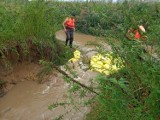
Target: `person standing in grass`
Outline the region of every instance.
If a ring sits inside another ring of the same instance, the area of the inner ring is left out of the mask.
[[[66,40],[65,44],[67,47],[68,43],[69,41],[69,45],[71,49],[72,47],[72,46],[74,38],[75,24],[75,14],[73,13],[72,12],[71,16],[66,18],[63,23],[64,30],[66,34]]]

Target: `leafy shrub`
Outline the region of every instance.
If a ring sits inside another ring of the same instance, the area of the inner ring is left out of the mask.
[[[158,35],[159,31],[159,3],[138,3],[125,2],[121,4],[93,4],[89,7],[87,17],[84,18],[84,20],[77,22],[80,24],[78,29],[83,32],[83,25],[86,20],[87,25],[85,33],[88,33],[99,36],[106,36],[106,42],[109,42],[112,46],[113,52],[118,53],[121,58],[125,61],[125,69],[114,75],[106,77],[98,77],[100,91],[101,95],[97,98],[98,104],[91,113],[91,115],[86,119],[136,119],[159,119],[160,115],[157,111],[160,109],[159,105],[159,97],[160,95],[158,91],[160,90],[158,86],[160,86],[159,79],[159,60],[151,55],[147,54],[145,50],[145,46],[152,46],[153,48],[160,44]],[[131,41],[127,39],[125,35],[127,31],[131,28],[138,29],[138,25],[142,25],[141,24],[145,26],[147,32],[148,40],[144,41]],[[159,57],[159,46],[156,53]],[[94,15],[90,14],[94,13]]]

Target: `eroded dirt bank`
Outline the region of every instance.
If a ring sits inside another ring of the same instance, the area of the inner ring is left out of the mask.
[[[79,105],[77,106],[79,110],[77,110],[77,111],[72,108],[75,106],[65,106],[67,107],[60,106],[51,110],[48,109],[48,106],[54,103],[66,102],[68,103],[70,102],[68,89],[73,86],[68,84],[63,80],[63,76],[55,70],[49,75],[45,78],[43,78],[45,82],[42,84],[38,84],[37,81],[37,74],[41,68],[41,66],[36,63],[20,63],[14,68],[13,72],[7,75],[6,74],[2,72],[3,74],[2,78],[7,81],[11,85],[7,86],[6,90],[8,89],[9,90],[6,95],[0,98],[0,120],[51,120],[57,118],[62,115],[62,119],[67,120],[83,120],[86,114],[89,112],[90,108],[85,106]],[[89,35],[85,35],[80,33],[75,33],[75,37],[74,46],[75,47],[83,52],[84,52],[85,56],[91,57],[90,56],[96,53],[95,48],[95,46],[87,46],[85,45],[89,42],[97,42],[98,40],[97,38]],[[82,83],[88,85],[88,81],[96,76],[96,73],[89,70],[85,71],[81,70],[77,63],[74,65],[76,66],[73,70],[77,72],[78,76],[77,80]],[[65,35],[63,31],[61,30],[56,33],[56,38],[63,41],[65,40]],[[76,101],[80,101],[79,97],[75,93],[75,97]],[[107,44],[105,48],[111,49]],[[102,44],[104,43],[99,42]]]

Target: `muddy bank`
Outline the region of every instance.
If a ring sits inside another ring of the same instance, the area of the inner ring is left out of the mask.
[[[4,92],[5,93],[6,93],[13,87],[18,83],[26,80],[30,80],[33,81],[37,79],[36,76],[39,71],[40,71],[41,67],[40,65],[36,63],[26,62],[22,62],[18,63],[13,66],[12,66],[10,70],[6,71],[4,69],[0,69],[0,79],[5,82],[5,84],[3,88]]]
[[[70,95],[68,91],[72,86],[72,82],[71,84],[66,83],[63,79],[63,75],[57,72],[59,71],[54,70],[46,77],[43,78],[44,84],[37,84],[37,73],[41,70],[41,66],[36,63],[26,63],[20,63],[16,65],[10,74],[5,74],[5,72],[1,71],[2,78],[10,84],[7,86],[6,90],[8,90],[7,94],[4,97],[0,98],[0,119],[3,120],[51,120],[57,118],[61,116],[62,119],[67,120],[83,120],[86,114],[90,111],[90,107],[85,106],[79,103],[92,97],[92,95],[87,96],[85,99],[80,99],[78,94],[74,93],[74,98],[77,103],[75,104],[77,109],[78,110],[72,109],[76,107],[72,105],[66,106],[59,106],[51,110],[47,108],[54,103],[71,103]],[[88,69],[83,70],[88,65],[83,63],[83,58],[87,59],[94,54],[97,53],[96,49],[96,45],[100,44],[109,50],[111,50],[111,47],[103,43],[99,38],[79,33],[75,33],[74,47],[82,52],[82,59],[74,64],[70,63],[68,64],[71,68],[73,72],[76,72],[77,76],[76,80],[83,84],[87,86],[91,85],[90,80],[93,80],[98,73],[91,71]],[[56,37],[58,40],[65,41],[65,33],[61,30],[56,33]],[[63,65],[61,69],[67,72]],[[86,45],[89,43],[94,43],[94,45]]]

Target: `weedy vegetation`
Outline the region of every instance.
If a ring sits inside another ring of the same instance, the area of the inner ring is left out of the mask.
[[[98,88],[98,93],[93,101],[93,98],[88,102],[94,107],[88,115],[87,114],[86,120],[113,120],[117,119],[132,120],[160,120],[160,46],[160,2],[129,2],[126,0],[125,2],[113,4],[112,3],[94,2],[87,3],[53,2],[36,1],[30,2],[19,2],[1,1],[0,6],[0,62],[9,67],[11,61],[19,61],[28,60],[32,61],[36,59],[43,60],[41,63],[51,65],[47,63],[58,64],[65,64],[65,61],[73,55],[67,49],[63,49],[63,45],[55,39],[55,32],[60,29],[62,29],[62,22],[67,15],[74,11],[76,14],[76,27],[79,32],[100,36],[105,38],[105,42],[109,43],[112,47],[113,54],[121,58],[124,62],[124,68],[115,73],[108,76],[101,74],[97,76],[96,80],[98,84],[96,91]],[[126,36],[127,31],[131,28],[138,29],[138,25],[143,25],[146,30],[143,34],[147,36],[147,39],[141,41],[139,40],[129,40]],[[79,89],[83,86],[74,85],[69,92],[77,91],[81,92],[80,96],[84,96],[85,93],[83,89]],[[57,102],[56,105],[49,106],[49,110],[58,105]],[[58,119],[63,119],[61,115]],[[47,59],[49,62],[43,62]],[[45,67],[49,69],[51,67]]]

